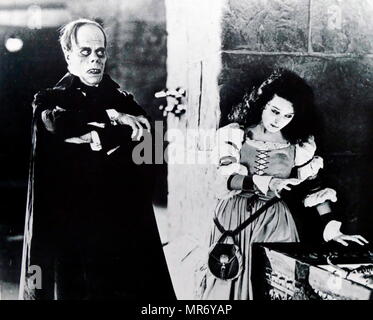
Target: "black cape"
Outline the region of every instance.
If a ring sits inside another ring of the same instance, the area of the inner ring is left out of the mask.
[[[131,155],[134,144],[130,138],[131,130],[129,126],[112,125],[105,110],[112,109],[132,115],[146,115],[130,94],[119,90],[119,86],[106,74],[98,87],[87,87],[78,78],[69,73],[53,88],[44,90],[36,94],[33,104],[34,112],[32,127],[32,152],[29,178],[25,233],[20,290],[20,299],[151,299],[162,300],[175,298],[152,207],[152,170],[150,165],[134,165]],[[66,143],[65,139],[82,135],[94,129],[100,138],[102,149],[94,152],[89,144]],[[42,272],[41,287],[37,280],[34,266],[38,266]],[[89,124],[93,122],[104,124],[105,128]]]

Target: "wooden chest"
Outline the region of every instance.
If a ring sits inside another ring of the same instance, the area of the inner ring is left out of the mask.
[[[373,300],[373,251],[367,247],[359,247],[354,245],[346,248],[336,244],[325,244],[317,246],[307,246],[300,244],[286,243],[273,243],[269,244],[254,244],[252,259],[253,266],[252,277],[254,299],[287,300]]]

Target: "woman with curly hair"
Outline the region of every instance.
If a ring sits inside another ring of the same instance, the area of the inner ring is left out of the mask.
[[[360,235],[346,235],[340,232],[341,223],[329,204],[337,201],[336,192],[332,189],[323,187],[318,178],[319,171],[323,166],[323,159],[315,154],[316,148],[314,136],[314,99],[311,87],[300,77],[291,71],[280,69],[273,72],[259,87],[244,95],[242,102],[233,108],[229,116],[230,124],[218,130],[219,143],[217,147],[218,170],[217,189],[219,201],[215,210],[215,217],[210,239],[210,245],[215,244],[226,230],[234,230],[259,209],[271,200],[272,205],[268,206],[259,217],[237,234],[226,239],[233,239],[238,248],[240,267],[236,276],[229,280],[224,280],[206,268],[206,272],[201,285],[203,299],[223,300],[228,299],[241,300],[252,299],[251,272],[251,248],[253,242],[298,242],[299,238],[295,223],[287,205],[281,198],[281,194],[302,183],[308,185],[303,201],[305,207],[315,207],[320,215],[324,226],[323,236],[325,241],[334,240],[346,245],[348,241],[354,241],[362,245],[368,242]],[[275,197],[280,198],[274,202]]]

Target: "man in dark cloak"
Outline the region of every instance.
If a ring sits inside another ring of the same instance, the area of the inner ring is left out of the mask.
[[[20,293],[20,299],[151,299],[162,300],[175,298],[153,211],[151,189],[152,174],[150,165],[137,166],[132,159],[132,149],[143,135],[150,130],[150,125],[142,108],[134,101],[133,96],[119,89],[119,85],[104,73],[106,58],[106,35],[100,24],[90,20],[80,19],[67,24],[61,31],[60,41],[69,71],[54,87],[36,93],[33,105],[33,119],[32,152],[30,169]]]

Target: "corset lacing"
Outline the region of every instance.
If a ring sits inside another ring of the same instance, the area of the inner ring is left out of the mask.
[[[266,150],[257,150],[256,158],[255,162],[256,164],[254,167],[255,171],[256,170],[254,174],[259,175],[263,175],[266,168],[268,168],[267,164],[270,162],[267,160],[269,156],[268,153],[270,151]]]

